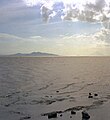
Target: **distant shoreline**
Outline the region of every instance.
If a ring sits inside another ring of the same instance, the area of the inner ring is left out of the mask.
[[[104,58],[102,57],[106,58],[104,57],[110,57],[110,56],[16,56],[4,55],[0,55],[0,57],[4,57],[17,58],[95,58],[93,57],[98,58]]]

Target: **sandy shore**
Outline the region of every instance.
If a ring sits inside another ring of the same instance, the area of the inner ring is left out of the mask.
[[[58,116],[57,116],[56,120],[72,120],[70,119],[78,120],[82,120],[82,110],[86,110],[90,116],[90,120],[109,120],[110,116],[110,103],[109,105],[110,99],[110,67],[109,60],[110,62],[110,57],[61,57],[55,58],[0,58],[0,120],[23,120],[27,119],[32,120],[48,120],[48,115],[52,112],[56,112]],[[77,113],[73,115],[70,114],[73,109]],[[92,97],[93,98],[88,98],[90,92]]]

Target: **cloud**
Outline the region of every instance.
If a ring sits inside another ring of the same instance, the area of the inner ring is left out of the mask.
[[[59,12],[59,11],[61,12],[61,16],[60,16],[62,20],[80,21],[93,22],[98,22],[102,23],[102,26],[103,24],[105,28],[108,28],[107,24],[110,22],[110,0],[91,0],[93,1],[87,0],[76,0],[78,1],[72,0],[41,0],[42,1],[36,0],[23,0],[27,6],[32,7],[32,6],[36,6],[40,5],[41,7],[41,13],[44,21],[47,22],[50,18],[51,15],[52,17],[56,16]],[[63,6],[56,9],[55,6],[56,8],[55,4],[59,4],[59,6],[62,2]],[[52,15],[52,13],[56,13],[53,16]]]
[[[0,33],[0,42],[8,42],[13,41],[11,42],[16,41],[23,41],[24,39],[20,37],[14,35],[2,33]]]
[[[73,55],[110,55],[109,50],[110,52],[110,30],[106,29],[102,29],[102,30],[95,32],[97,33],[91,34],[82,34],[78,35],[80,34],[69,36],[61,36],[57,42],[57,50],[61,51],[60,52],[60,54]]]
[[[110,47],[110,30],[106,29],[103,29],[93,34],[88,34],[90,35],[86,34],[80,34],[69,36],[61,36],[57,42],[58,46],[62,46],[69,49],[70,48],[75,48],[73,49],[80,48],[94,48],[92,49],[96,48],[94,49],[98,48],[96,49],[101,48],[106,48]]]
[[[0,33],[0,53],[4,54],[11,53],[23,52],[38,51],[44,51],[51,52],[63,55],[110,55],[109,51],[110,49],[110,30],[106,29],[103,29],[93,34],[78,34],[70,36],[66,35],[65,36],[60,35],[59,38],[55,38],[53,39],[49,38],[45,38],[41,36],[32,36],[25,38],[13,35]]]
[[[92,44],[97,46],[98,45],[100,44],[105,45],[103,44],[107,45],[108,44],[109,46],[110,42],[110,39],[109,41],[110,35],[110,30],[106,29],[100,29],[102,30],[95,32],[97,33],[87,35],[85,34],[80,34],[82,35],[77,34],[79,35],[67,36],[63,37],[63,40],[68,40],[68,41],[72,40],[76,42],[77,44],[77,41],[82,42],[78,44],[80,45],[84,45],[84,46],[88,45],[86,46],[92,45]]]
[[[23,8],[23,5],[19,3],[10,3],[12,4],[7,4],[0,6],[0,23],[4,23],[7,22],[12,21],[13,18],[17,18],[17,16],[22,15],[23,15],[23,10],[22,12]]]
[[[80,5],[82,6],[77,6],[77,4],[71,7],[70,4],[67,8],[66,6],[64,11],[65,11],[64,19],[68,20],[72,20],[76,19],[81,21],[94,22],[102,22],[102,23],[106,21],[107,22],[109,22],[110,17],[107,15],[110,9],[110,8],[107,3],[103,0],[97,0],[93,3],[89,2],[88,4],[88,2],[85,4]],[[108,7],[108,10],[104,8]]]
[[[45,7],[47,6],[42,6],[41,9],[41,14],[43,18],[44,23],[45,22],[48,22],[49,18],[49,8]]]
[[[44,40],[44,38],[40,36],[32,36],[25,38],[26,37],[21,37],[14,35],[10,34],[0,33],[0,42],[30,42],[28,41],[32,42],[36,41],[34,42]]]
[[[55,44],[55,43],[68,45],[71,44],[73,46],[87,46],[96,45],[94,46],[101,45],[107,45],[107,47],[110,43],[110,30],[106,29],[102,29],[96,32],[97,33],[85,34],[75,34],[71,36],[65,35],[58,35],[60,36],[56,38],[55,37],[52,41],[51,38],[47,38],[40,36],[33,36],[25,37],[21,37],[14,35],[10,34],[0,33],[0,42],[6,42],[4,41],[9,42],[7,41],[11,42],[10,41],[14,42],[18,41],[18,42],[22,41],[26,42],[27,41],[37,41],[37,42],[41,41],[45,43],[46,41]]]
[[[33,51],[46,51],[51,50],[56,46],[55,41],[50,40],[46,39],[46,40],[41,39],[41,37],[37,36],[39,37],[35,36],[31,36],[27,38],[23,38],[16,36],[8,34],[2,34],[1,32],[0,37],[0,54],[9,54],[13,53],[22,52],[24,53]],[[55,49],[54,50],[55,52]]]
[[[40,36],[32,36],[28,38],[32,39],[42,39],[42,37]]]
[[[9,34],[6,34],[0,33],[0,54],[9,54],[21,52],[24,53],[24,52],[28,53],[26,52],[37,51],[44,51],[42,50],[47,49],[51,46],[52,46],[52,42],[50,42],[44,38],[40,36],[31,36],[26,38],[13,35]]]
[[[36,7],[27,7],[27,6],[23,4],[22,0],[10,0],[10,1],[8,0],[1,0],[0,3],[0,32],[12,34],[19,36],[23,36],[22,37],[26,36],[35,35],[39,35],[40,31],[39,33],[39,27],[42,22],[40,16],[41,16],[40,13],[40,9]],[[4,4],[4,1],[6,2]],[[2,2],[2,1],[3,1],[3,4]]]

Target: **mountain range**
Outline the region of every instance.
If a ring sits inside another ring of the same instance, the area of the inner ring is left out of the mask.
[[[49,53],[37,52],[34,52],[30,53],[19,53],[8,55],[11,56],[28,56],[32,57],[30,56],[35,57],[45,57],[48,56],[46,57],[51,56],[49,57],[54,56],[52,57],[56,56],[60,56],[58,55]]]

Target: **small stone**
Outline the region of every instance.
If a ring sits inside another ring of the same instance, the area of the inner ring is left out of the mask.
[[[48,97],[50,96],[46,96],[44,97]]]
[[[88,98],[93,98],[93,96],[91,95],[89,95]]]
[[[55,92],[59,93],[59,91],[57,91]]]
[[[55,118],[57,118],[57,113],[55,112],[51,113],[48,114],[48,119]]]
[[[24,120],[32,118],[29,116],[23,116],[25,117],[21,117],[20,120]]]
[[[5,96],[7,97],[11,97],[13,95],[9,94],[7,95]]]
[[[96,94],[95,92],[94,96],[98,96],[97,92]]]
[[[73,115],[77,114],[76,113],[76,112],[72,110],[71,113]]]
[[[89,97],[90,96],[93,94],[89,93]]]
[[[69,117],[72,118],[72,116]]]
[[[60,114],[60,118],[61,117],[64,115]]]
[[[11,106],[9,105],[11,104],[7,104],[3,106],[8,107]]]

